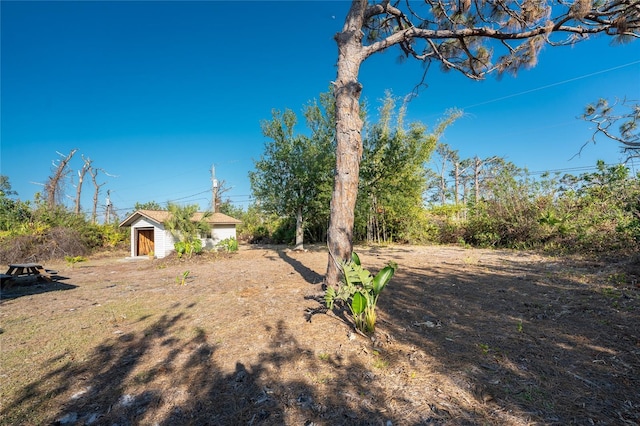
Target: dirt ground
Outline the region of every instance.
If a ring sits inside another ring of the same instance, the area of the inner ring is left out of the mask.
[[[241,425],[626,425],[640,425],[640,262],[627,259],[614,261],[546,257],[535,253],[441,247],[356,247],[364,266],[376,271],[393,260],[400,268],[379,299],[377,332],[370,337],[356,333],[346,312],[322,313],[321,282],[328,258],[323,246],[296,253],[284,247],[243,246],[234,255],[202,256],[192,259],[124,260],[124,252],[74,265],[45,265],[58,270],[59,282],[12,286],[3,290],[0,304],[1,398],[0,423],[6,425]]]

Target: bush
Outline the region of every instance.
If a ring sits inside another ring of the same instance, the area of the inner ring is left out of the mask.
[[[251,231],[249,231],[248,240],[251,244],[270,243],[270,233],[266,226],[260,226]]]
[[[238,242],[235,238],[231,237],[220,241],[216,246],[228,252],[233,252],[238,251]]]
[[[68,256],[84,256],[88,255],[90,251],[85,244],[82,237],[78,231],[73,229],[61,227],[56,227],[40,235],[22,235],[3,239],[0,245],[0,261],[7,264],[11,263],[28,262],[43,262],[54,259],[62,259]]]
[[[174,244],[174,248],[179,258],[186,254],[186,255],[190,257],[194,254],[198,254],[202,253],[203,249],[202,242],[200,239],[195,239],[192,241],[179,241]]]
[[[278,221],[276,227],[271,236],[272,242],[276,244],[289,244],[295,242],[295,235],[296,231],[295,226],[295,221],[287,218]]]

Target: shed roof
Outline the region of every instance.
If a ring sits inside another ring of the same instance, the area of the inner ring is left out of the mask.
[[[119,227],[125,227],[130,226],[137,220],[143,217],[159,223],[164,223],[170,218],[171,214],[169,211],[149,210],[137,210],[120,223]],[[240,224],[241,221],[231,217],[222,213],[213,213],[210,217],[206,219],[206,222],[212,225],[232,225]],[[200,221],[203,217],[204,213],[200,212],[196,212],[191,219],[194,221]]]

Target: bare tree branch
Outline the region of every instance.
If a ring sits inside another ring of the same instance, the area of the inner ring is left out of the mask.
[[[73,149],[67,156],[59,152],[56,153],[64,158],[57,163],[55,161],[52,163],[54,168],[53,173],[49,178],[45,186],[45,191],[47,200],[47,204],[50,208],[54,208],[59,202],[62,196],[62,190],[63,180],[67,177],[70,172],[68,168],[68,164],[72,157],[76,153],[77,149]]]
[[[590,143],[596,143],[597,139],[602,135],[607,138],[621,144],[622,150],[628,156],[627,160],[631,158],[640,157],[640,132],[638,128],[638,123],[640,120],[640,104],[636,101],[630,101],[625,99],[620,102],[617,98],[612,105],[605,99],[601,99],[597,102],[586,106],[584,114],[580,118],[588,122],[595,124],[595,129],[590,141],[587,141],[581,148],[579,153],[581,153],[585,146]]]
[[[90,158],[86,158],[82,155],[83,162],[83,166],[78,172],[78,182],[76,190],[75,209],[75,215],[79,215],[81,210],[81,206],[80,204],[82,187],[86,173],[90,169],[92,161]]]

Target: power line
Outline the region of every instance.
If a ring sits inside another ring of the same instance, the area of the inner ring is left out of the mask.
[[[633,65],[640,64],[640,59],[629,63],[588,74],[581,76],[568,79],[559,82],[553,83],[536,88],[513,94],[504,96],[490,100],[471,105],[466,107],[460,108],[464,110],[496,102],[531,93],[542,90],[561,85],[572,82],[591,77],[597,75],[613,71]]]

